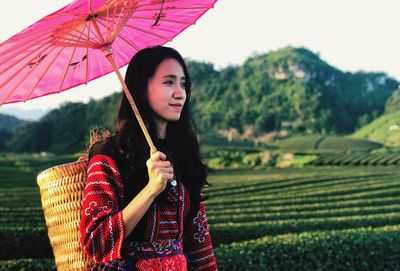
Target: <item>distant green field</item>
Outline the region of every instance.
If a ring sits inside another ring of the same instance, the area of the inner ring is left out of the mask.
[[[229,150],[242,151],[247,152],[251,152],[260,151],[268,149],[277,149],[273,146],[263,145],[255,146],[254,142],[248,141],[238,140],[234,140],[230,142],[225,138],[218,136],[205,135],[201,136],[199,142],[201,146],[201,151],[203,155],[207,157],[211,155],[214,151]]]
[[[317,153],[315,154],[324,153],[338,152],[349,151],[370,151],[374,149],[381,148],[382,144],[376,142],[360,139],[355,139],[343,137],[325,136],[312,135],[310,136],[300,136],[289,138],[278,142],[274,145],[282,150],[291,152],[300,153]]]
[[[210,197],[207,201],[207,212],[216,255],[220,270],[394,270],[400,270],[398,256],[400,252],[399,244],[400,240],[400,171],[398,166],[347,166],[315,167],[280,169],[275,168],[258,170],[247,169],[223,170],[210,173],[209,180],[214,186],[205,188],[205,194]],[[31,158],[14,156],[0,158],[0,240],[0,270],[55,270],[54,263],[41,208],[39,190],[36,184],[36,176],[38,171],[57,164],[73,161],[77,157],[66,157],[36,160]]]
[[[371,165],[400,165],[400,152],[390,153],[376,153],[358,152],[350,153],[344,152],[342,153],[330,153],[321,155],[316,159],[308,163],[311,165]]]

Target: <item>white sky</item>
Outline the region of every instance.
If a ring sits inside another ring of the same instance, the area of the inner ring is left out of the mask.
[[[345,71],[383,71],[400,80],[400,13],[400,0],[278,0],[218,0],[214,8],[206,13],[198,22],[179,35],[173,42],[165,45],[176,48],[183,56],[192,59],[214,63],[216,68],[222,68],[230,64],[236,65],[242,63],[253,53],[267,53],[289,45],[305,47],[319,54],[321,58],[333,66]],[[2,8],[0,38],[1,42],[48,14],[68,4],[71,0],[13,0],[3,1]],[[90,97],[97,99],[121,89],[114,73],[91,82],[86,86],[80,86],[62,93],[48,96],[21,103],[7,105],[3,107],[26,109],[39,108],[54,108],[66,101],[78,101],[87,102]],[[125,69],[120,70],[125,74]]]

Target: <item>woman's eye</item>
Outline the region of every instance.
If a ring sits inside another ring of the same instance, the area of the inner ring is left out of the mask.
[[[186,88],[186,84],[187,83],[183,82],[181,83],[181,87],[185,89]]]
[[[165,81],[164,84],[171,85],[173,84],[173,81],[171,80],[167,80],[169,81]]]

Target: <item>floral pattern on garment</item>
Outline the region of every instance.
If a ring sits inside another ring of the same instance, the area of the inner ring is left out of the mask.
[[[208,229],[207,220],[205,213],[202,212],[202,210],[199,210],[196,216],[193,221],[194,225],[198,226],[197,227],[197,231],[194,235],[194,238],[201,243],[203,243],[204,242],[206,237],[209,233]]]
[[[136,263],[136,267],[141,271],[187,271],[187,265],[185,256],[182,254],[181,254],[173,256],[160,258],[145,259],[141,259]]]

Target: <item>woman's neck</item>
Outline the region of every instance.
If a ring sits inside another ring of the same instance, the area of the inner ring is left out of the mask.
[[[156,118],[155,117],[154,121],[156,125],[156,128],[157,138],[161,139],[165,139],[166,136],[167,122],[160,120]]]

